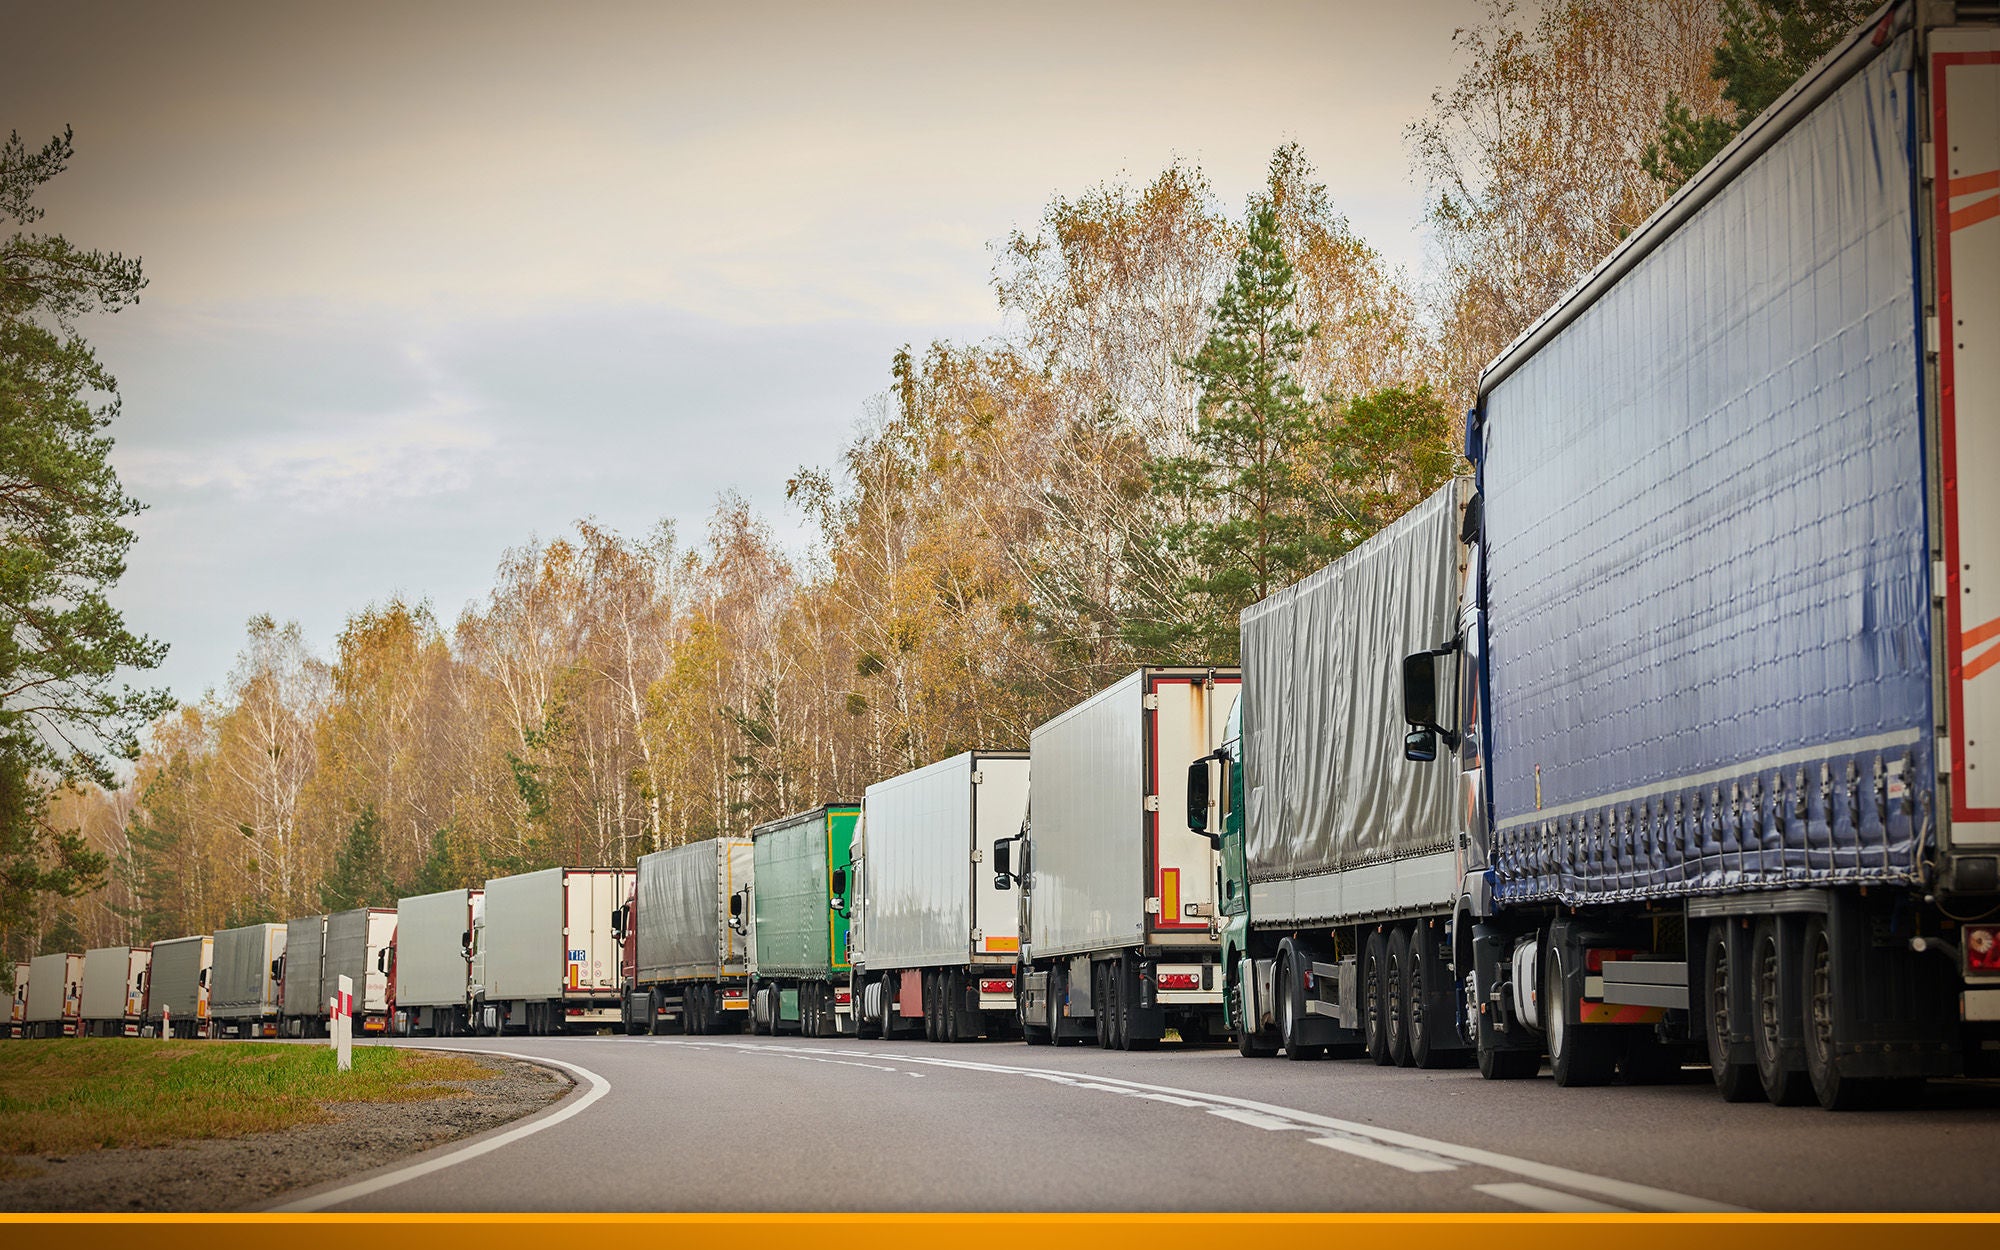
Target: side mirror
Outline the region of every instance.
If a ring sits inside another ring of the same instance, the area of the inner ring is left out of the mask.
[[[740,891],[731,895],[729,903],[729,914],[732,921],[741,920],[744,910],[744,898]]]
[[[1208,830],[1208,814],[1211,801],[1209,762],[1213,757],[1205,756],[1188,765],[1186,788],[1186,809],[1187,827],[1193,833],[1206,834]]]
[[[472,931],[468,929],[462,932],[461,941],[462,949],[470,950],[472,943]]]
[[[996,877],[996,889],[1011,888],[1012,873],[1012,853],[1013,838],[1002,838],[995,841],[992,848],[993,867]]]
[[[832,874],[831,881],[831,887],[832,893],[837,899],[845,896],[847,892],[847,874],[845,869],[835,869]]]
[[[1406,656],[1402,663],[1402,677],[1405,723],[1418,726],[1433,726],[1437,723],[1434,653],[1426,651]]]
[[[281,958],[272,960],[270,966],[270,975],[274,978],[282,977],[283,973],[283,959]]]
[[[1437,755],[1437,734],[1428,727],[1411,731],[1406,734],[1404,745],[1404,757],[1406,761],[1425,763],[1435,762]]]
[[[389,950],[385,948],[378,952],[378,955],[376,963],[378,972],[387,972],[387,965]]]

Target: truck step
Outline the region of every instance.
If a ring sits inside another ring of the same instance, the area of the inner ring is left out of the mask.
[[[1678,961],[1636,960],[1606,960],[1603,965],[1601,1000],[1610,1004],[1657,1007],[1688,1010],[1687,963]]]

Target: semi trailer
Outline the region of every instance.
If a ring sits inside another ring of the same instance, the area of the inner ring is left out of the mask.
[[[520,1031],[539,1036],[621,1023],[620,946],[613,934],[614,915],[628,895],[632,872],[623,868],[558,868],[488,880],[484,889],[484,915],[475,933],[475,950],[483,963],[485,982],[474,1005],[481,1030],[498,1033]]]
[[[243,1038],[279,1035],[283,1006],[281,991],[282,959],[286,949],[287,925],[263,923],[217,931],[213,938],[210,1014],[216,1036]]]
[[[325,1036],[328,1024],[331,995],[325,988],[325,954],[328,917],[323,913],[301,917],[287,922],[282,967],[282,1014],[285,1035],[296,1038]]]
[[[338,992],[339,977],[346,975],[351,983],[353,1027],[357,1033],[387,1033],[395,1006],[396,981],[394,961],[397,913],[393,908],[362,907],[328,914],[319,997],[327,1005]]]
[[[1034,729],[1030,741],[1031,791],[1026,828],[993,844],[995,886],[1021,888],[1017,1011],[1029,1043],[1068,1045],[1094,1037],[1100,1046],[1117,1049],[1151,1048],[1172,1028],[1187,1042],[1219,1036],[1225,1029],[1216,909],[1217,855],[1212,839],[1192,831],[1184,818],[1189,761],[1212,753],[1223,740],[1225,718],[1241,681],[1237,669],[1146,667]]]
[[[16,962],[13,966],[13,983],[9,1035],[13,1038],[20,1038],[24,1034],[26,999],[30,978],[31,964],[27,962]]]
[[[701,1035],[739,1031],[749,1015],[749,950],[740,917],[732,924],[731,902],[752,885],[754,851],[750,838],[725,837],[688,844],[639,857],[627,900],[614,919],[620,942],[624,1024],[628,1033],[661,1033],[673,1025],[688,1034]]]
[[[836,897],[847,886],[852,914],[850,991],[861,1035],[893,1038],[920,1033],[928,1040],[945,1042],[1014,1036],[1019,1031],[1013,976],[1019,952],[1018,908],[1014,896],[997,886],[985,862],[991,844],[1019,832],[1027,812],[1029,760],[1023,751],[968,751],[867,787],[848,880],[834,879]]]
[[[75,1036],[81,1033],[81,992],[84,969],[84,955],[70,953],[37,954],[31,961],[30,984],[24,1020],[26,1036],[43,1038]]]
[[[1463,821],[1457,779],[1444,770],[1413,769],[1404,762],[1404,731],[1393,712],[1403,657],[1453,632],[1465,560],[1461,534],[1471,481],[1456,479],[1332,565],[1248,608],[1240,616],[1243,685],[1221,750],[1192,764],[1187,777],[1187,825],[1199,834],[1220,829],[1223,990],[1240,1052],[1248,1057],[1282,1052],[1294,1060],[1365,1053],[1379,1063],[1433,1068],[1464,1057],[1448,940],[1463,878]]]
[[[81,1016],[84,1034],[91,1036],[140,1036],[144,1023],[148,969],[151,961],[151,947],[141,945],[95,948],[85,953],[82,989]]]
[[[483,917],[484,890],[458,889],[399,899],[395,940],[396,1002],[397,1032],[406,1035],[456,1036],[471,1033],[471,953],[473,933]]]
[[[2000,24],[1961,5],[1889,5],[1803,78],[1482,373],[1466,436],[1479,487],[1459,629],[1407,658],[1402,689],[1410,766],[1459,774],[1471,819],[1451,954],[1483,1076],[1527,1077],[1547,1055],[1558,1085],[1663,1075],[1682,1046],[1705,1058],[1724,1097],[1845,1107],[1906,1099],[1925,1078],[1992,1069],[2000,1045],[2000,496],[1976,484],[2000,447],[2000,224],[1992,191],[2000,160]]]
[[[752,1031],[763,1033],[797,1032],[816,1037],[852,1032],[847,884],[859,806],[851,803],[825,805],[753,829],[753,885],[737,894],[730,910],[739,923],[749,914]]]
[[[157,1034],[190,1039],[210,1037],[210,992],[213,939],[212,935],[193,935],[153,944],[146,1003],[146,1022]]]

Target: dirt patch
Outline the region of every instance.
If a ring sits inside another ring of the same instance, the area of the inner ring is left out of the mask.
[[[286,1194],[373,1169],[407,1156],[520,1119],[544,1108],[568,1092],[572,1082],[554,1070],[511,1059],[467,1055],[483,1070],[477,1079],[446,1082],[450,1095],[425,1101],[322,1104],[332,1121],[230,1138],[155,1147],[101,1150],[71,1155],[31,1155],[0,1159],[0,1211],[120,1212],[223,1211],[261,1208]]]

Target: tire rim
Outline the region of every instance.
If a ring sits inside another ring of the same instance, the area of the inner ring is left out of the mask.
[[[1756,978],[1759,1034],[1765,1043],[1763,1051],[1776,1055],[1778,1032],[1777,953],[1775,940],[1768,940],[1759,944]]]
[[[1406,996],[1407,1030],[1412,1050],[1413,1058],[1425,1035],[1424,1003],[1426,990],[1423,979],[1424,960],[1418,956],[1413,947],[1409,972],[1409,989]]]
[[[1392,1057],[1402,1048],[1404,1037],[1403,997],[1402,986],[1403,967],[1400,959],[1392,952],[1388,960],[1387,975],[1389,989],[1385,1005],[1387,1039]]]
[[[1545,1001],[1539,1005],[1545,1018],[1546,1029],[1552,1059],[1564,1052],[1567,1022],[1563,991],[1564,981],[1559,957],[1552,949],[1549,964],[1548,984],[1544,991]]]
[[[1382,1037],[1381,1026],[1381,1011],[1380,968],[1378,962],[1372,955],[1365,960],[1364,1021],[1370,1050],[1374,1049],[1376,1040]]]
[[[1811,984],[1812,989],[1810,1009],[1812,1027],[1808,1035],[1814,1051],[1815,1065],[1823,1071],[1831,1071],[1833,1049],[1833,1011],[1830,966],[1830,945],[1822,930],[1816,936],[1812,955]]]
[[[1282,1014],[1281,1021],[1281,1042],[1289,1049],[1293,1044],[1295,1034],[1294,1015],[1289,973],[1289,966],[1287,966],[1284,986],[1280,1002]]]

